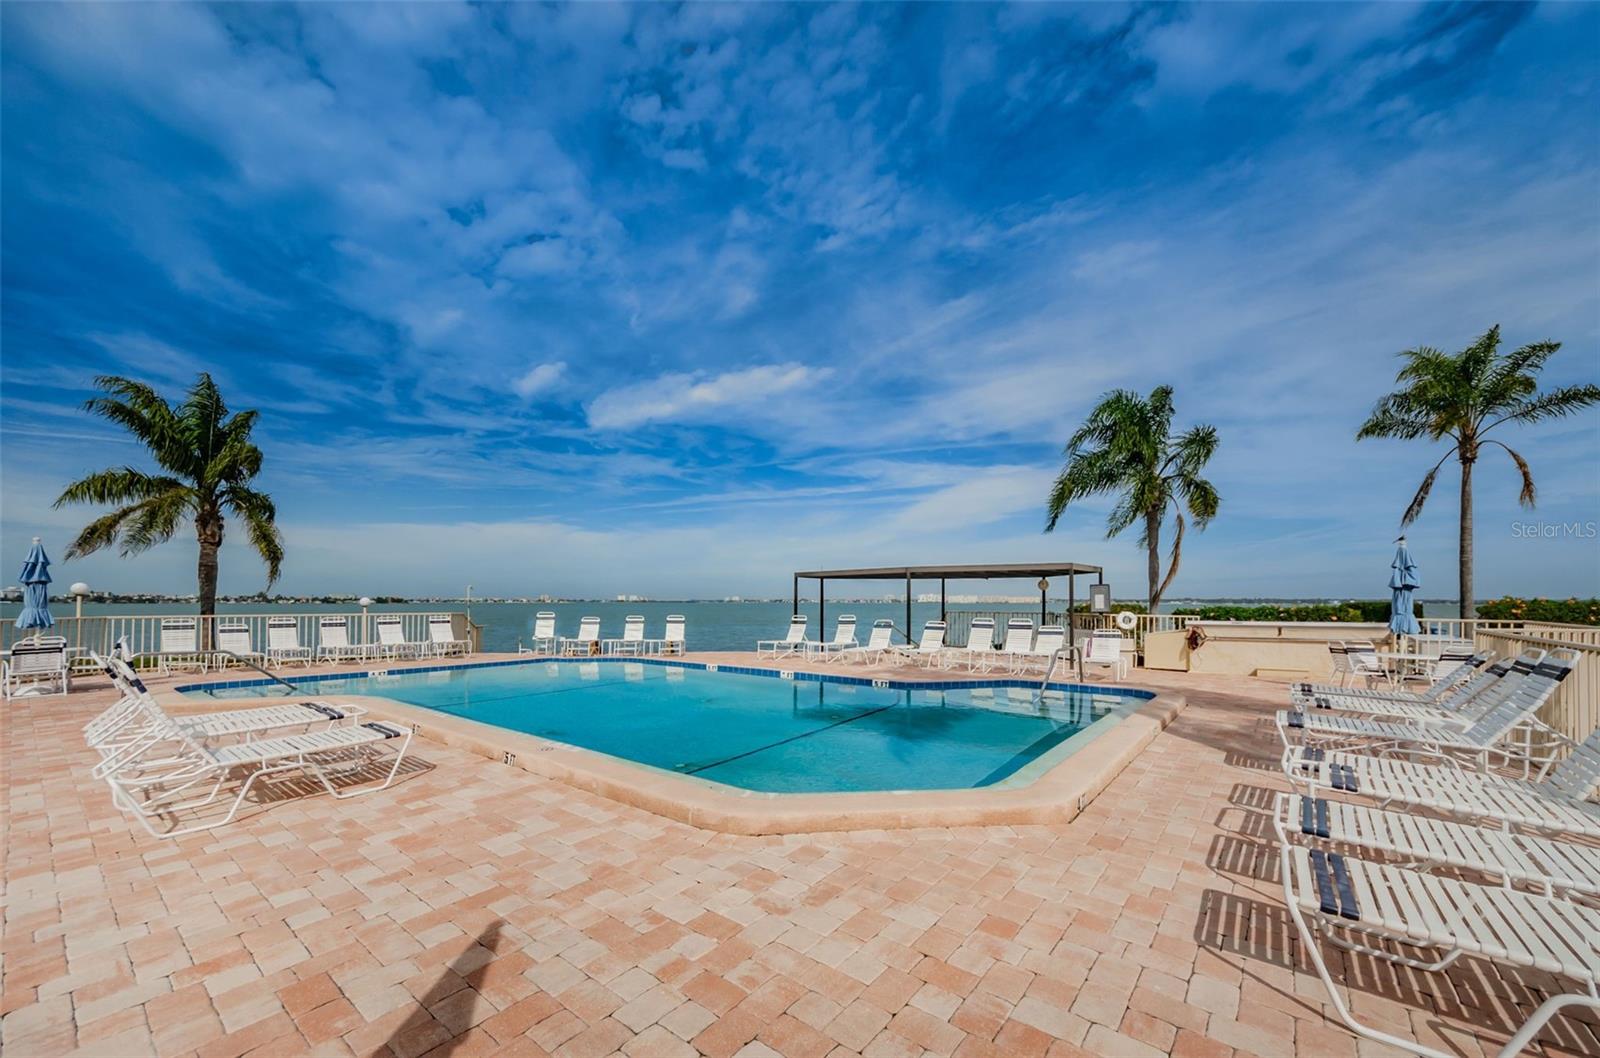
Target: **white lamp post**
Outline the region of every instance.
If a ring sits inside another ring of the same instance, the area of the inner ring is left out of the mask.
[[[362,609],[363,624],[362,639],[363,646],[371,641],[370,629],[370,623],[368,615],[368,609],[372,604],[373,600],[370,597],[364,596],[359,599],[359,604]]]
[[[74,597],[75,607],[75,637],[77,641],[76,645],[81,653],[82,643],[82,606],[84,598],[90,593],[90,587],[84,582],[79,581],[72,584],[69,589],[70,594]]]

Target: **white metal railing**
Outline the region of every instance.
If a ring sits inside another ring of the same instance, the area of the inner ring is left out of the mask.
[[[376,621],[379,616],[400,618],[406,642],[423,643],[430,641],[428,619],[443,616],[451,619],[453,638],[471,638],[473,650],[480,649],[481,627],[469,624],[464,613],[443,611],[427,612],[386,612],[314,613],[276,612],[253,614],[222,614],[205,617],[183,614],[96,615],[80,617],[58,617],[50,633],[63,636],[70,648],[76,648],[75,664],[86,664],[90,651],[106,655],[119,640],[124,640],[134,654],[159,652],[162,621],[179,617],[196,619],[201,652],[209,654],[217,650],[216,624],[243,624],[248,628],[253,650],[266,651],[268,643],[267,625],[270,620],[293,619],[300,646],[315,651],[320,644],[319,623],[327,618],[343,618],[351,645],[377,645]],[[33,632],[16,629],[11,621],[0,622],[0,647],[6,647]]]

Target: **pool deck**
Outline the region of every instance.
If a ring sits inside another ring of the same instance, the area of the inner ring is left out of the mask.
[[[117,812],[88,774],[81,725],[113,698],[109,686],[86,679],[70,698],[13,701],[4,706],[5,855],[0,1044],[7,1055],[570,1055],[963,1055],[1372,1055],[1398,1052],[1357,1040],[1334,1020],[1285,913],[1267,811],[1282,782],[1270,714],[1285,699],[1282,683],[1137,671],[1126,683],[1181,694],[1189,704],[1071,823],[738,836],[700,829],[422,737],[413,744],[414,763],[389,790],[350,800],[286,795],[215,831],[159,842]],[[1435,975],[1349,955],[1337,958],[1357,1012],[1374,1025],[1470,1056],[1493,1052],[1548,991],[1573,984],[1468,958]],[[1600,1022],[1560,1017],[1545,1030],[1540,1054],[1600,1055]],[[878,672],[892,679],[928,678],[921,670]]]

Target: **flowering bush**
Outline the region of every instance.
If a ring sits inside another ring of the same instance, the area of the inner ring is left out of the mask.
[[[1586,599],[1570,598],[1563,600],[1506,596],[1480,604],[1476,612],[1480,618],[1499,620],[1519,620],[1592,625],[1600,625],[1600,599]]]

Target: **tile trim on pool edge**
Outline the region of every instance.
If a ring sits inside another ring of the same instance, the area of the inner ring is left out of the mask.
[[[452,670],[542,664],[629,663],[654,665],[771,678],[783,678],[801,682],[824,682],[902,690],[936,691],[969,688],[1037,688],[1038,681],[1017,678],[996,680],[972,679],[933,681],[885,680],[881,678],[679,660],[661,657],[623,657],[622,656],[566,657],[548,656],[467,663],[403,667],[398,669],[366,669],[346,672],[306,674],[295,682],[297,686],[334,680],[400,676]],[[1152,691],[1113,685],[1052,682],[1047,685],[1052,690],[1089,692],[1110,696],[1124,696],[1149,700],[1156,695]],[[280,685],[279,679],[250,679],[183,684],[172,688],[177,693],[210,692],[226,689]]]
[[[379,719],[410,726],[424,739],[462,748],[488,759],[704,829],[738,835],[772,835],[839,831],[999,825],[1042,825],[1067,823],[1081,813],[1188,704],[1182,694],[1141,691],[1154,695],[1096,734],[1100,721],[1073,736],[1052,751],[1066,753],[1050,762],[1042,756],[1000,783],[982,788],[900,792],[772,793],[749,791],[632,762],[594,751],[377,696],[347,696]],[[163,704],[181,711],[197,711],[210,703],[166,691]],[[1067,749],[1075,742],[1094,740],[1096,752],[1083,755]],[[260,704],[260,698],[232,699],[238,708]]]

